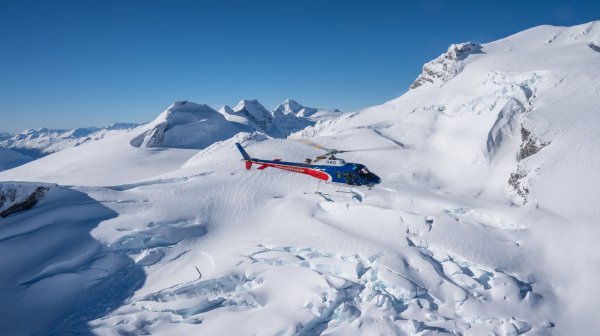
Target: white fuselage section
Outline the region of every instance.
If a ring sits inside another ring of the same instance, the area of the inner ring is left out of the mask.
[[[343,166],[347,163],[344,160],[340,159],[325,159],[322,163],[320,162],[318,163],[323,165],[338,166]]]

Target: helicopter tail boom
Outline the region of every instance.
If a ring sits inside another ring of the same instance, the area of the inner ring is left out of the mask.
[[[247,170],[251,169],[252,165],[252,159],[249,155],[244,149],[241,145],[240,143],[236,143],[236,145],[238,149],[242,155],[244,160],[245,160],[245,166]]]

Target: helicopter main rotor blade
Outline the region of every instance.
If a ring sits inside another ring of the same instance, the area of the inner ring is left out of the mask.
[[[322,146],[307,139],[302,138],[300,139],[296,139],[296,140],[305,144],[313,147],[319,149],[329,152],[335,151],[334,149],[330,149]]]
[[[296,140],[313,147],[319,149],[324,150],[327,152],[324,156],[332,154],[336,154],[352,152],[367,151],[378,151],[393,150],[406,149],[401,146],[390,146],[370,148],[358,149],[344,150],[340,150],[328,148],[322,146],[305,138],[296,139]]]
[[[383,147],[367,148],[363,149],[343,150],[339,150],[335,152],[337,153],[358,152],[361,151],[376,151],[393,150],[397,150],[404,149],[403,147],[397,146],[385,146],[387,147]]]

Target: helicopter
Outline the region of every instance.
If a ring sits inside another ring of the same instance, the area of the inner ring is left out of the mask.
[[[261,165],[257,169],[262,170],[270,167],[298,173],[306,174],[322,181],[343,184],[353,186],[366,186],[370,189],[375,185],[381,183],[381,178],[367,169],[365,165],[358,163],[350,163],[334,156],[343,153],[361,151],[396,149],[396,147],[387,147],[366,149],[348,150],[340,150],[327,148],[306,140],[301,142],[327,152],[312,159],[306,159],[304,163],[282,161],[279,159],[267,160],[252,158],[244,149],[239,142],[235,144],[243,157],[246,169],[250,170],[253,164]]]

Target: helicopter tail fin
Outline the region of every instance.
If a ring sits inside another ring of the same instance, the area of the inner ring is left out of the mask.
[[[245,164],[247,170],[251,169],[252,163],[251,158],[241,145],[240,143],[236,143],[236,145],[238,149],[242,155],[245,161],[246,166]]]

